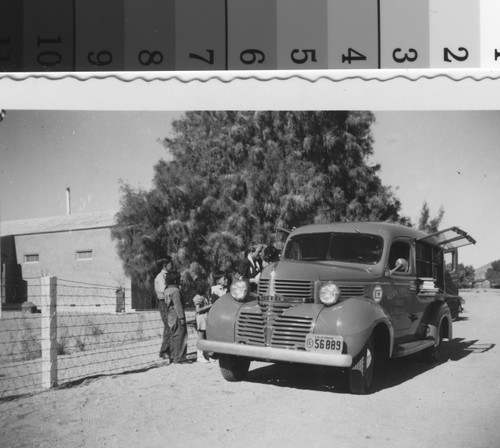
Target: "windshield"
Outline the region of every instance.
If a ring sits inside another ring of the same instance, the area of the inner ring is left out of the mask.
[[[347,233],[317,233],[313,234],[305,234],[292,237],[288,242],[285,248],[284,259],[293,260],[320,261],[335,261],[351,263],[372,264],[376,264],[380,261],[383,250],[383,240],[380,236],[369,234]]]

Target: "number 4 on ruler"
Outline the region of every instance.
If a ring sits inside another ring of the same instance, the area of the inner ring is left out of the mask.
[[[348,62],[350,64],[354,61],[364,61],[368,58],[362,54],[351,48],[348,48],[348,50],[347,55],[343,54],[342,55],[342,63]]]

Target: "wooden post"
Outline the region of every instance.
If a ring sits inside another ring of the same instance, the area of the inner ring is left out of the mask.
[[[57,278],[45,276],[41,280],[41,339],[42,361],[42,388],[50,388],[57,385]]]

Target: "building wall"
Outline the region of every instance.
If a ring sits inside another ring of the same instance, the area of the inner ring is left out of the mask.
[[[36,286],[39,282],[39,278],[45,276],[57,276],[59,285],[66,284],[76,288],[78,282],[85,284],[109,286],[109,297],[104,301],[107,308],[114,310],[115,298],[115,290],[120,287],[125,289],[125,310],[130,312],[131,304],[130,296],[131,290],[130,280],[124,273],[111,236],[111,232],[109,228],[89,229],[36,234],[19,235],[15,236],[15,247],[17,262],[21,267],[23,279],[28,282],[28,300],[37,304]],[[92,259],[79,259],[76,251],[92,251]],[[39,255],[39,261],[31,262],[25,258],[31,255]],[[76,297],[77,293],[71,296]],[[98,309],[102,312],[103,308]]]
[[[490,288],[491,286],[491,282],[488,280],[484,279],[474,280],[474,288]]]

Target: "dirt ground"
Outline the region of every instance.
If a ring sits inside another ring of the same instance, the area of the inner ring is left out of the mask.
[[[462,319],[453,323],[454,337],[445,347],[443,362],[433,366],[421,363],[417,357],[391,361],[380,373],[374,392],[365,396],[349,395],[343,373],[336,370],[317,377],[314,369],[304,366],[283,366],[253,362],[247,381],[231,384],[222,379],[217,363],[204,364],[200,363],[165,366],[139,372],[90,379],[70,388],[52,390],[12,400],[0,401],[0,447],[73,447],[254,447],[385,447],[500,447],[500,322],[500,291],[464,293],[466,304]]]

